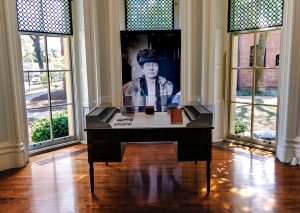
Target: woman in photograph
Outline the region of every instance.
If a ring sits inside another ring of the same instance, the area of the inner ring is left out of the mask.
[[[138,52],[137,57],[137,61],[142,70],[142,76],[127,83],[123,87],[123,92],[125,97],[130,96],[133,105],[137,107],[139,111],[143,111],[143,106],[154,106],[156,111],[167,111],[167,105],[171,102],[171,98],[173,91],[173,84],[164,77],[159,75],[159,64],[161,60],[166,60],[154,51],[156,50],[143,49]]]

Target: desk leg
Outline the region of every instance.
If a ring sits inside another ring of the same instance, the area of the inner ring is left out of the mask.
[[[89,166],[90,180],[90,189],[92,194],[94,194],[94,173],[93,162],[89,162]]]
[[[207,185],[207,195],[209,195],[210,191],[210,180],[211,166],[211,161],[207,161],[206,173]]]

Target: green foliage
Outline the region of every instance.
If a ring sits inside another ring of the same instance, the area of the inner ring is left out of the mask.
[[[240,119],[236,118],[235,123],[235,134],[239,134],[242,133],[242,134],[246,131],[246,127],[245,123],[243,123]]]
[[[35,119],[34,123],[33,121],[32,134],[32,141],[34,142],[38,142],[48,140],[50,139],[50,122],[49,118],[44,118],[40,119]]]
[[[54,138],[57,138],[67,136],[69,135],[68,126],[68,116],[67,111],[63,111],[63,112],[58,113],[54,116],[53,121],[53,132]]]
[[[38,142],[48,140],[51,138],[50,135],[50,122],[49,118],[40,118],[42,119],[37,119],[33,122],[32,133],[32,141],[34,142]],[[67,136],[68,136],[69,132],[68,129],[68,116],[67,111],[62,111],[64,112],[58,112],[53,114],[53,118],[52,122],[53,126],[53,137],[56,138]]]

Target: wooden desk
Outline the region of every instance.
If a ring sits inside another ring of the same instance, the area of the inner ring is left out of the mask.
[[[213,113],[206,108],[201,106],[185,106],[183,109],[183,124],[171,124],[169,115],[165,112],[156,113],[153,115],[147,115],[143,113],[136,113],[133,117],[133,121],[124,121],[124,117],[120,114],[118,109],[113,107],[97,107],[86,116],[86,125],[88,148],[88,160],[90,167],[89,171],[90,175],[90,182],[91,192],[94,193],[94,173],[93,162],[121,162],[125,151],[127,142],[146,142],[175,141],[177,157],[177,161],[206,161],[207,195],[210,191],[210,175],[211,153],[213,121]]]

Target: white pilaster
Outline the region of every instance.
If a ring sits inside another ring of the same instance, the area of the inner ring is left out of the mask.
[[[300,87],[299,89],[300,71],[300,54],[299,47],[300,43],[299,39],[300,35],[300,28],[299,24],[300,20],[300,2],[295,0],[285,1],[284,10],[284,19],[282,31],[281,50],[281,59],[280,71],[281,75],[280,84],[280,98],[279,109],[278,130],[278,134],[276,150],[276,156],[281,162],[290,163],[293,157],[297,157],[300,165],[300,153],[299,126],[299,115],[300,111],[299,104],[299,95]]]
[[[3,92],[1,98],[4,103],[1,107],[4,113],[4,119],[0,122],[4,122],[6,126],[6,136],[4,141],[0,142],[0,170],[23,167],[28,161],[28,149],[27,151],[28,144],[27,133],[23,127],[26,126],[25,103],[23,96],[24,89],[23,86],[23,76],[21,66],[21,52],[20,48],[16,14],[16,1],[5,0],[0,2],[0,47],[2,54],[0,55],[1,81],[0,85]]]

